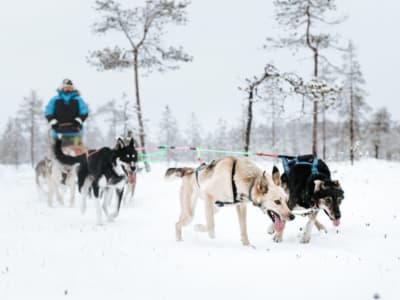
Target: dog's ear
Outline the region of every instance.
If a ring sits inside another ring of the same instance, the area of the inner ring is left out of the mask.
[[[276,185],[281,186],[282,182],[281,181],[280,173],[277,167],[275,166],[274,165],[272,172],[272,178],[273,180]]]
[[[125,144],[124,141],[120,138],[118,138],[117,141],[115,148],[117,150],[119,150],[123,148],[124,146],[125,148]]]
[[[334,180],[332,181],[333,185],[337,188],[340,188],[341,187],[339,181],[338,180]]]
[[[129,144],[129,148],[134,148],[134,140],[135,139],[131,138]]]
[[[264,171],[257,185],[257,188],[260,193],[265,194],[268,192],[268,180],[266,176],[266,172]]]
[[[324,188],[323,183],[323,181],[321,180],[314,180],[314,192],[320,191],[320,190]]]

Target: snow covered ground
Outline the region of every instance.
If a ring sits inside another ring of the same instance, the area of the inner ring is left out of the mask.
[[[342,205],[342,222],[338,231],[323,213],[319,217],[328,229],[328,234],[313,231],[311,244],[300,244],[300,228],[306,224],[306,218],[298,217],[288,225],[282,243],[276,245],[267,233],[269,219],[254,207],[249,206],[248,228],[250,241],[258,248],[252,249],[241,246],[236,211],[232,208],[224,208],[216,215],[216,239],[210,240],[206,234],[196,233],[191,225],[183,229],[183,242],[175,242],[174,224],[177,220],[179,209],[178,194],[179,182],[163,182],[164,165],[155,165],[149,174],[140,173],[133,207],[123,207],[117,221],[101,226],[95,226],[96,215],[91,202],[85,215],[81,215],[78,208],[61,207],[49,208],[45,200],[38,197],[34,182],[34,171],[29,167],[14,168],[0,165],[0,299],[172,299],[176,300],[217,299],[400,299],[400,200],[397,192],[400,186],[400,163],[371,160],[363,160],[352,167],[346,163],[330,163],[335,178],[340,180],[345,191],[345,199]],[[200,201],[194,224],[203,222],[204,214]],[[261,166],[271,171],[272,165],[267,159]]]

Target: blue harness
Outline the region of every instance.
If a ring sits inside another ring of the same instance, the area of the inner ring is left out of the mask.
[[[298,157],[297,156],[291,159],[290,159],[286,156],[279,156],[282,162],[284,170],[287,175],[289,175],[290,171],[290,164],[297,165],[306,165],[311,166],[311,174],[313,175],[317,175],[319,174],[318,167],[318,159],[315,155],[312,163],[304,161],[299,161]]]

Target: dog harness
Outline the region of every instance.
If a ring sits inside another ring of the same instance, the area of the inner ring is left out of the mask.
[[[207,165],[204,161],[202,164],[195,169],[195,173],[196,181],[198,188],[200,188],[199,179],[199,172],[207,166]],[[214,161],[211,162],[211,163],[212,164]]]
[[[232,168],[231,177],[232,188],[233,196],[233,202],[223,201],[216,201],[215,203],[218,207],[222,207],[226,205],[235,205],[243,202],[242,194],[237,200],[237,186],[236,186],[234,178],[236,170],[236,160],[234,160]],[[247,199],[251,202],[256,206],[261,206],[255,203],[254,202],[252,196],[252,190],[255,184],[255,179],[254,179],[251,184],[249,190]]]
[[[290,159],[288,156],[282,156],[284,155],[278,157],[282,160],[282,162],[284,170],[287,175],[289,175],[290,171],[290,165],[306,165],[311,166],[311,174],[313,175],[317,175],[319,174],[318,167],[318,159],[315,155],[312,163],[305,161],[300,161],[298,157],[299,156],[294,157]]]

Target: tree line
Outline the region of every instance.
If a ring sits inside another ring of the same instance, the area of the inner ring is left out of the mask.
[[[330,111],[332,117],[318,123],[318,130],[324,133],[324,141],[320,146],[320,153],[324,144],[325,159],[348,162],[351,158],[349,148],[355,160],[365,157],[371,157],[390,160],[400,160],[400,123],[392,118],[386,107],[375,111],[369,110],[356,120],[353,141],[349,139],[350,126],[349,119],[344,117],[343,111],[351,109],[348,103],[336,110],[337,117]],[[256,103],[256,109],[253,116],[253,127],[249,143],[251,151],[292,155],[310,153],[311,135],[313,125],[307,113],[290,113],[287,106],[291,106],[293,101],[282,102],[279,97],[259,98]],[[206,149],[235,151],[242,150],[246,140],[247,108],[244,101],[243,106],[243,117],[231,122],[222,118],[218,120],[216,129],[206,131],[196,114],[192,112],[184,124],[179,123],[171,107],[167,106],[163,108],[161,119],[150,127],[150,122],[144,122],[145,131],[150,133],[147,137],[148,145],[188,146]],[[45,156],[51,156],[49,141],[49,128],[43,114],[43,101],[33,89],[20,103],[20,107],[15,117],[10,117],[0,136],[0,164],[19,165],[29,163],[33,165]],[[95,109],[91,107],[91,112],[85,124],[84,144],[93,149],[106,145],[113,148],[117,136],[127,136],[130,131],[138,142],[140,133],[135,125],[136,111],[130,106],[131,100],[126,95],[122,95],[117,99],[113,99]],[[163,159],[172,164],[183,161],[196,162],[198,158],[208,161],[225,155],[220,153],[173,150],[167,150]]]
[[[143,114],[140,87],[140,76],[155,71],[162,72],[179,69],[179,63],[189,63],[193,58],[180,46],[165,46],[165,27],[173,25],[185,25],[188,19],[187,11],[190,1],[146,0],[141,7],[125,7],[115,0],[97,0],[94,5],[100,19],[92,25],[94,34],[104,35],[113,31],[120,33],[126,39],[128,47],[114,45],[90,52],[88,62],[100,71],[129,69],[133,72],[134,94],[132,98],[124,95],[107,103],[91,113],[86,125],[85,143],[90,147],[112,144],[114,137],[132,132],[142,148],[149,144],[183,145],[247,151],[265,151],[292,155],[310,153],[329,159],[353,161],[364,156],[400,160],[399,127],[385,107],[373,112],[367,102],[366,85],[353,41],[344,41],[332,33],[333,27],[345,21],[345,17],[338,15],[335,0],[273,0],[275,21],[284,34],[278,37],[265,37],[264,49],[272,54],[280,51],[309,52],[311,76],[303,77],[296,73],[285,72],[273,63],[266,64],[260,63],[260,74],[248,76],[239,90],[243,95],[242,110],[243,116],[233,124],[221,119],[216,130],[205,132],[195,114],[191,114],[187,124],[178,124],[170,107],[165,107],[159,126],[150,126]],[[18,164],[30,161],[33,165],[48,150],[48,133],[39,108],[43,104],[33,89],[21,105],[18,117],[10,118],[2,135],[1,162]],[[201,154],[166,152],[167,161],[175,161],[193,159]],[[99,126],[100,122],[109,125],[106,132]],[[205,159],[217,156],[210,153],[203,153]],[[7,150],[11,145],[18,153]],[[339,64],[337,57],[341,57]]]

